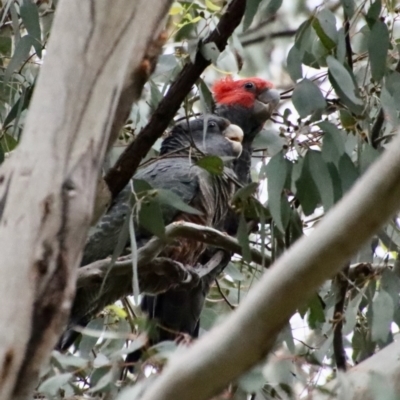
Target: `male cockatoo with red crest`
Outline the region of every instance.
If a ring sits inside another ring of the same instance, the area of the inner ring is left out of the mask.
[[[234,161],[234,170],[240,182],[245,185],[251,181],[250,175],[252,148],[252,144],[256,136],[262,129],[266,121],[270,118],[280,99],[279,93],[274,89],[272,83],[257,77],[235,80],[229,77],[217,81],[212,87],[212,91],[216,104],[215,113],[227,119],[232,123],[239,126],[243,130],[244,136],[242,144],[243,149],[239,158]],[[175,335],[170,332],[179,332],[191,335],[193,337],[197,337],[199,328],[199,320],[202,309],[211,284],[217,276],[229,262],[232,254],[226,253],[223,260],[218,267],[201,279],[198,286],[188,289],[183,286],[155,296],[145,296],[141,308],[148,313],[151,318],[156,319],[161,327],[168,328],[165,330],[159,329],[157,341],[174,339]],[[200,259],[203,266],[215,252],[215,249],[211,249]],[[232,230],[231,221],[225,221],[225,229],[231,234],[236,234]],[[137,353],[128,359],[135,362],[141,354]],[[236,227],[236,223],[232,224]]]

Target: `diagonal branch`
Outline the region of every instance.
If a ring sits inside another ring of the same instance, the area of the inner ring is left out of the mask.
[[[381,227],[400,207],[400,134],[395,138],[382,156],[371,166],[346,195],[324,218],[309,236],[303,236],[284,254],[279,258],[273,267],[266,271],[261,279],[253,288],[238,308],[211,331],[200,338],[197,343],[184,352],[171,359],[162,373],[142,396],[140,400],[167,400],[178,399],[205,400],[219,392],[230,382],[265,358],[272,349],[278,334],[299,306],[305,303],[321,284],[338,272],[357,250],[375,234]]]
[[[169,89],[166,95],[161,101],[148,123],[143,129],[135,140],[130,144],[122,154],[115,165],[107,174],[105,179],[110,189],[113,199],[126,186],[138,167],[141,161],[168,126],[169,123],[174,117],[186,95],[188,94],[200,75],[211,62],[205,59],[199,50],[196,55],[194,63],[188,62],[180,73],[178,77]],[[246,1],[242,0],[232,0],[217,26],[203,42],[203,44],[214,42],[219,50],[223,51],[226,46],[228,39],[239,24],[244,14],[246,6]]]

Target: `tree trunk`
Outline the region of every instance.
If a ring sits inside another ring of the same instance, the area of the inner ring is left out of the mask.
[[[115,112],[129,69],[143,73],[147,67],[143,57],[170,5],[171,0],[89,0],[61,0],[58,5],[47,54],[35,89],[22,139],[17,149],[0,169],[0,292],[3,300],[0,309],[0,396],[2,400],[27,398],[36,384],[39,370],[55,345],[67,319],[75,287],[76,271],[91,218],[97,178],[102,162]]]

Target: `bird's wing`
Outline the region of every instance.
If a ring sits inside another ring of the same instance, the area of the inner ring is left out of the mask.
[[[192,166],[189,160],[184,158],[168,158],[157,161],[138,171],[134,178],[147,181],[154,189],[166,189],[170,190],[180,197],[182,201],[188,204],[193,200],[199,188],[199,177],[203,174],[197,166]],[[81,265],[86,265],[97,260],[106,258],[112,254],[118,242],[119,237],[125,221],[131,210],[131,205],[129,200],[131,191],[129,184],[117,197],[110,209],[99,221],[91,232],[85,247]],[[162,205],[162,210],[165,224],[170,223],[178,212],[176,209],[168,205]],[[148,234],[139,229],[137,232],[137,240],[139,241],[147,238]]]

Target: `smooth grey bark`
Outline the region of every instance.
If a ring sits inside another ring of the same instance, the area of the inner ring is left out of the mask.
[[[39,369],[48,357],[62,331],[68,315],[74,291],[77,268],[92,214],[97,179],[107,144],[113,118],[129,69],[141,71],[143,57],[170,5],[171,0],[89,0],[60,0],[58,5],[46,56],[33,96],[21,141],[16,151],[0,168],[0,292],[2,296],[0,311],[0,396],[2,400],[27,398],[37,382]]]

